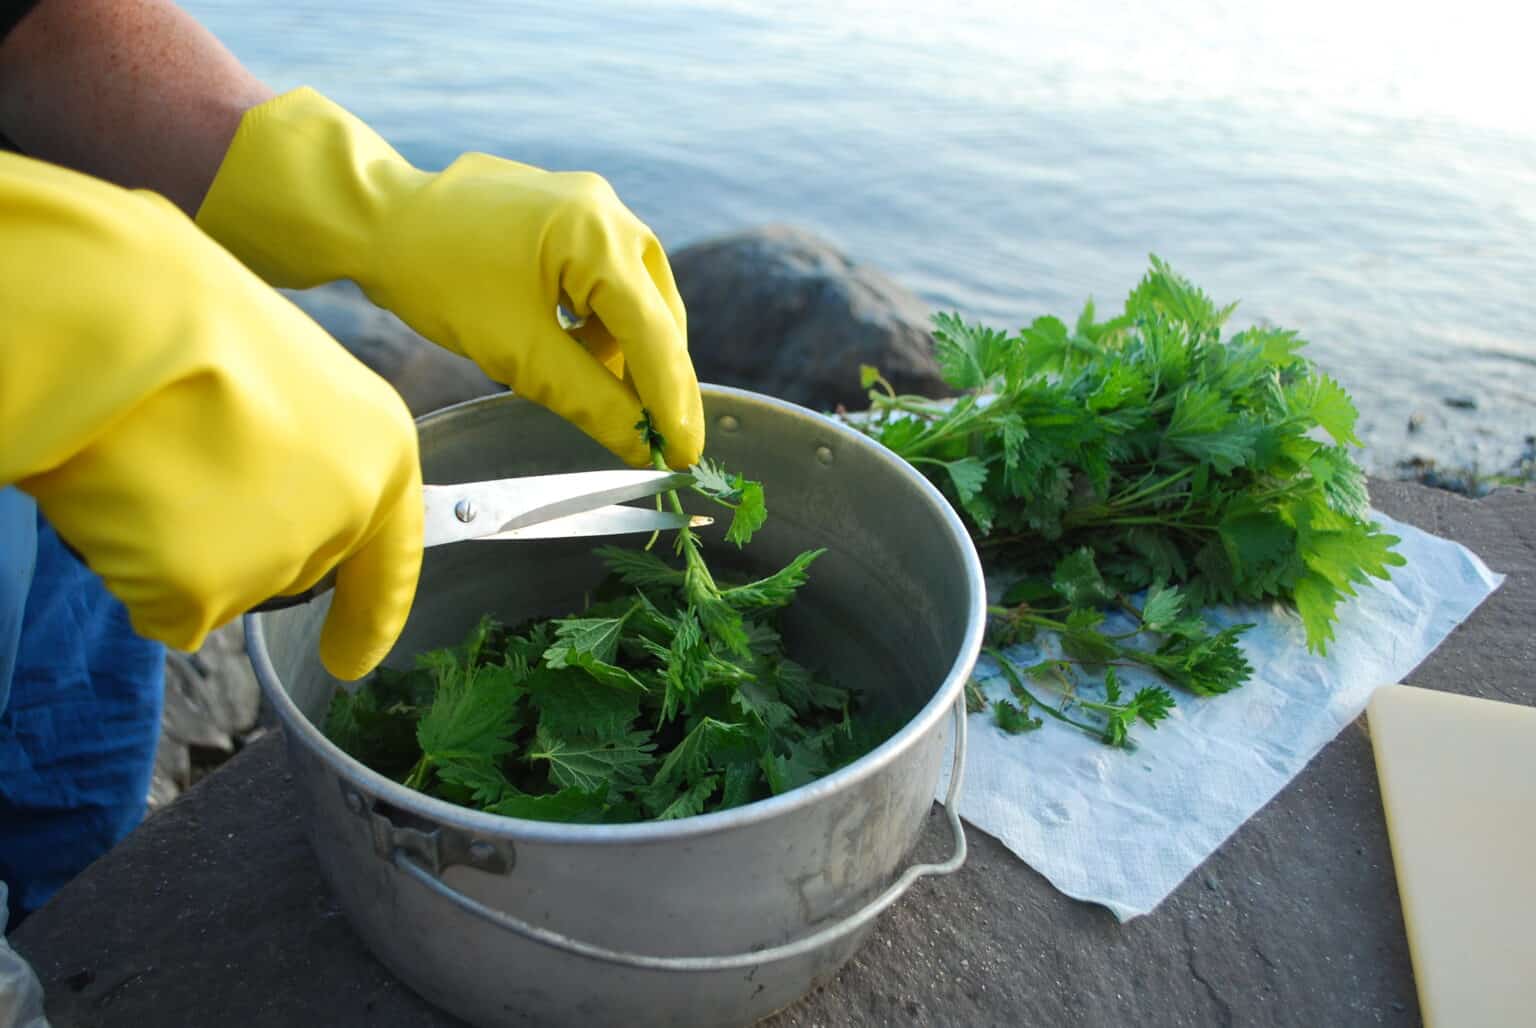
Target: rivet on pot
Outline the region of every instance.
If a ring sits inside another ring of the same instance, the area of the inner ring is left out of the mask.
[[[493,845],[483,840],[478,840],[470,844],[468,851],[470,858],[477,863],[487,863],[494,859],[496,854]]]
[[[723,415],[717,421],[717,425],[722,431],[729,432],[734,432],[738,430],[740,426],[739,420],[735,416],[729,415]]]
[[[834,454],[830,447],[822,445],[817,447],[815,452],[817,460],[824,465],[831,465],[835,460]]]
[[[355,815],[362,815],[364,803],[361,794],[348,790],[345,794],[345,803],[349,811]]]

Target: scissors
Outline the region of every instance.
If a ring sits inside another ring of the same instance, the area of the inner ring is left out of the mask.
[[[643,533],[711,524],[713,519],[622,505],[626,502],[689,485],[694,477],[688,472],[625,469],[514,478],[447,485],[424,485],[424,548],[471,540],[511,541]],[[300,605],[335,587],[334,569],[306,591],[272,598],[253,608],[253,612],[272,611]]]

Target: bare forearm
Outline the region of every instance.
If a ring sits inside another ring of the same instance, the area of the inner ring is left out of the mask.
[[[210,34],[169,0],[44,0],[0,43],[0,130],[27,153],[133,188],[147,188],[162,193],[189,213],[195,212],[215,174],[244,111],[273,95]]]

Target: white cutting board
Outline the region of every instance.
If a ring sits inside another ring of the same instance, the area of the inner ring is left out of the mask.
[[[1368,718],[1423,1019],[1429,1027],[1536,1026],[1536,769],[1536,708],[1398,685],[1377,690],[1368,706]]]

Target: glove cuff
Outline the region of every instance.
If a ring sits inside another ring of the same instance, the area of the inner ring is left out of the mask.
[[[202,229],[273,286],[306,288],[342,278],[352,279],[367,289],[376,278],[377,236],[388,212],[432,177],[416,169],[361,120],[312,89],[303,86],[250,109],[243,118],[195,220]]]

